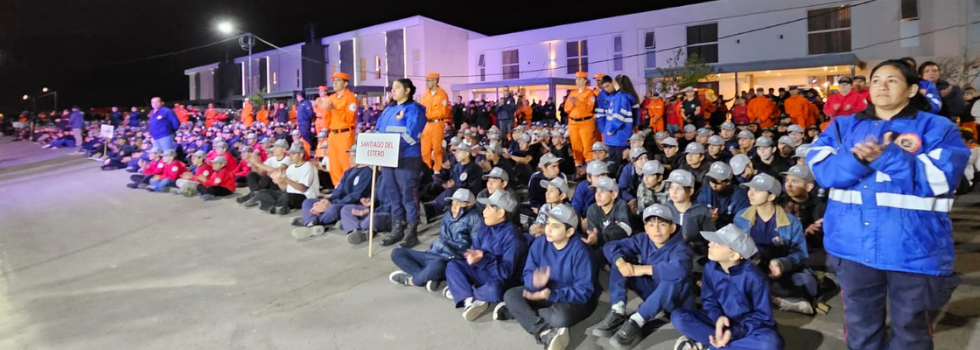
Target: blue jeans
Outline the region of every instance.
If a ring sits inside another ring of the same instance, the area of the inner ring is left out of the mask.
[[[497,122],[499,129],[500,127],[501,135],[505,136],[510,134],[512,131],[514,127],[514,119],[510,118],[512,119],[498,119]]]
[[[643,300],[636,312],[646,321],[653,320],[660,311],[669,313],[678,308],[693,308],[693,296],[690,283],[688,278],[678,281],[658,281],[651,276],[624,277],[612,263],[609,283],[610,303],[614,304],[621,301],[625,304],[627,300],[627,290],[634,290]]]
[[[173,181],[169,179],[162,179],[159,181],[155,181],[151,180],[149,181],[149,185],[154,188],[154,190],[158,192],[162,191],[165,187],[171,187],[174,185],[174,181]]]
[[[454,259],[447,264],[446,273],[446,281],[449,289],[453,296],[456,307],[462,307],[465,299],[472,297],[476,300],[492,303],[496,303],[503,300],[503,295],[509,286],[505,285],[505,281],[499,281],[491,280],[491,276],[481,269],[476,269],[473,265],[469,265],[465,259]]]
[[[301,206],[301,211],[303,219],[303,224],[306,225],[313,223],[317,225],[321,225],[330,224],[340,220],[341,209],[345,206],[342,204],[332,204],[322,213],[318,215],[315,215],[310,212],[314,204],[321,200],[318,198],[309,198],[304,200]]]
[[[154,147],[155,147],[164,151],[169,150],[176,150],[176,145],[174,139],[174,135],[172,134],[165,137],[157,138],[154,139]]]
[[[438,281],[444,279],[445,272],[448,260],[442,257],[432,253],[402,248],[394,248],[391,254],[391,258],[394,264],[407,273],[412,276],[414,286],[421,286],[430,281]]]

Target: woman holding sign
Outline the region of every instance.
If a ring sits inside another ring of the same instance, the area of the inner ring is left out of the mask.
[[[412,99],[416,89],[410,79],[397,79],[392,86],[392,101],[383,111],[377,126],[378,132],[399,134],[401,138],[397,168],[382,168],[382,187],[387,190],[379,194],[379,200],[392,206],[392,230],[382,242],[381,246],[389,246],[404,240],[400,246],[404,248],[410,248],[418,245],[417,230],[419,222],[419,207],[417,189],[419,185],[421,166],[421,146],[419,141],[426,122],[425,109]]]

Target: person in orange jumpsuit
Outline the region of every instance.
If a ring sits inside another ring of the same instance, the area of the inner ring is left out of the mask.
[[[425,107],[425,112],[427,121],[421,136],[421,144],[422,160],[425,165],[438,173],[442,169],[443,159],[443,146],[445,123],[451,122],[450,118],[451,109],[446,92],[438,86],[440,75],[437,73],[426,73],[426,90],[421,92],[421,105]]]
[[[773,102],[765,96],[764,89],[760,87],[755,90],[757,90],[756,97],[749,101],[748,106],[748,113],[750,122],[759,121],[759,128],[762,129],[769,127],[775,126],[776,118],[774,117],[778,114],[778,110]]]
[[[810,101],[806,98],[800,95],[797,86],[794,85],[789,87],[790,96],[784,102],[785,113],[792,119],[792,123],[798,125],[804,129],[809,126],[807,122],[810,112]]]
[[[654,133],[664,131],[666,130],[665,121],[665,101],[657,94],[652,94],[652,95],[646,107],[646,112],[650,122],[650,126]]]
[[[808,113],[806,123],[807,124],[806,128],[817,124],[817,123],[820,118],[820,110],[818,106],[814,103],[810,102],[808,106]]]
[[[328,96],[328,87],[322,85],[318,87],[318,93],[319,95],[313,103],[313,108],[316,118],[314,122],[314,128],[316,133],[320,133],[320,131],[327,128],[327,122],[329,119],[329,110],[326,108]]]
[[[533,111],[531,107],[528,99],[523,99],[522,104],[517,110],[516,113],[515,123],[520,124],[522,123],[529,126],[532,125],[533,117]]]
[[[241,118],[242,122],[246,127],[250,127],[254,121],[254,117],[253,112],[254,107],[247,97],[243,102],[243,106],[241,112]]]
[[[344,172],[351,167],[347,152],[355,142],[356,123],[357,123],[356,115],[358,108],[358,100],[352,91],[347,90],[350,78],[347,73],[335,72],[332,76],[332,82],[335,93],[329,96],[326,107],[330,111],[328,123],[328,144],[327,155],[329,159],[330,176],[334,186],[340,183],[340,179]],[[440,122],[440,134],[442,125]]]
[[[289,121],[294,125],[298,124],[297,123],[297,106],[298,105],[294,104],[290,106],[288,113]]]
[[[178,119],[181,124],[187,123],[189,120],[188,116],[188,112],[184,107],[183,105],[179,104],[175,104],[174,112]]]
[[[267,126],[268,120],[268,115],[269,111],[267,109],[265,105],[262,105],[259,110],[256,114],[256,119],[257,121],[262,123]]]
[[[211,128],[212,126],[217,120],[218,111],[214,107],[214,103],[209,103],[207,108],[204,114],[205,118],[205,124],[206,128]]]
[[[591,160],[593,156],[591,148],[596,141],[596,135],[598,134],[596,121],[594,117],[594,111],[596,99],[595,93],[586,86],[588,79],[586,72],[576,72],[576,90],[572,90],[567,100],[564,105],[564,110],[567,114],[569,118],[568,123],[573,156],[575,162],[577,167],[581,167],[586,160]]]

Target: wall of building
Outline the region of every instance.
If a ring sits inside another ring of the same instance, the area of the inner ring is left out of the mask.
[[[453,84],[464,83],[468,81],[468,70],[467,49],[472,32],[437,21],[429,19],[423,19],[424,49],[420,50],[422,65],[422,76],[430,72],[440,73],[440,86],[450,94],[449,87]],[[417,85],[420,90],[424,89],[425,83],[424,78],[418,77],[413,77],[413,83]],[[455,97],[451,97],[451,101],[455,101]]]

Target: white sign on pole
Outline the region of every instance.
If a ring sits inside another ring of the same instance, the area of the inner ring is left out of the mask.
[[[113,136],[114,130],[114,125],[103,124],[102,123],[100,132],[100,136],[104,138],[110,138]]]
[[[356,141],[356,151],[355,160],[358,164],[388,167],[397,167],[398,165],[400,142],[401,138],[400,134],[390,133],[358,133]]]

